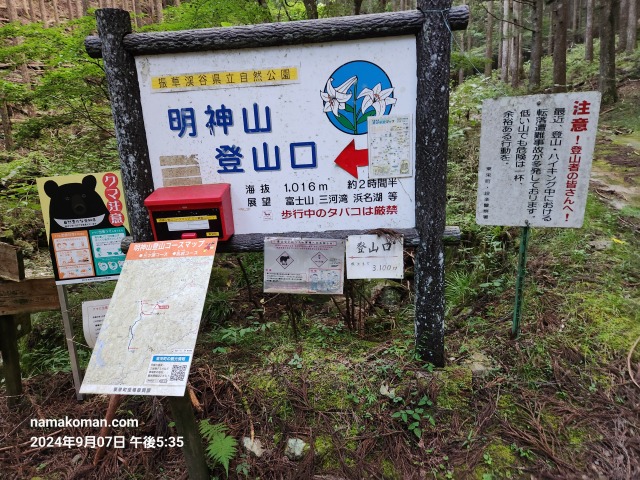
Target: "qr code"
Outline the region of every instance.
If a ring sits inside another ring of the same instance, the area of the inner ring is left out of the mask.
[[[187,365],[173,365],[171,370],[170,377],[169,381],[183,381],[185,377],[187,368]]]

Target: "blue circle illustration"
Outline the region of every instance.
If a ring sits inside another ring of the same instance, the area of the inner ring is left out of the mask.
[[[359,60],[344,64],[334,71],[326,82],[324,90],[319,93],[323,101],[323,109],[329,120],[338,130],[351,135],[361,135],[367,133],[367,118],[371,116],[388,115],[397,99],[394,95],[394,89],[388,76],[378,65],[367,61]]]

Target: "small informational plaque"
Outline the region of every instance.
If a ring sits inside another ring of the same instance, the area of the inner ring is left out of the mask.
[[[184,394],[195,345],[217,243],[217,239],[193,239],[138,243],[131,244],[94,348],[80,392],[85,393],[139,395],[180,396]]]
[[[413,173],[413,159],[414,147],[412,131],[412,115],[394,116],[390,115],[381,117],[368,117],[368,124],[369,178],[384,178],[411,177]]]
[[[599,91],[500,98],[483,102],[481,140],[476,213],[476,223],[483,225],[556,227],[580,228],[583,223],[601,99]]]
[[[115,280],[121,271],[125,256],[120,247],[121,242],[128,233],[128,215],[123,200],[122,183],[118,171],[81,175],[77,174],[36,179],[56,284],[60,285],[108,280]]]
[[[403,255],[403,237],[396,237],[373,235],[352,235],[347,238],[346,247],[347,279],[371,279],[375,278],[382,279],[402,279],[404,270]]]
[[[327,294],[343,294],[343,283],[345,244],[344,240],[332,239],[290,238],[280,237],[266,237],[264,241],[264,291],[268,293]]]
[[[82,302],[83,333],[88,346],[93,349],[94,347],[105,317],[111,299],[103,299],[99,300]]]

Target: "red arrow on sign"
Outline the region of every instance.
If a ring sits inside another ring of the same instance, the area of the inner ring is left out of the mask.
[[[338,156],[335,160],[335,163],[341,168],[356,178],[358,178],[358,174],[357,167],[362,166],[368,166],[368,149],[358,150],[355,149],[355,140],[352,140]]]

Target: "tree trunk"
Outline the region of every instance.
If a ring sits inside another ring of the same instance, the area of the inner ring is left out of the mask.
[[[52,6],[54,17],[54,24],[55,26],[59,26],[60,22],[58,2],[58,0],[52,0]]]
[[[22,8],[23,12],[22,17],[24,20],[30,20],[30,11],[27,0],[22,0]]]
[[[629,6],[628,10],[629,14],[629,19],[627,31],[627,35],[626,52],[631,53],[635,50],[637,41],[638,13],[638,2],[635,0],[629,0]]]
[[[586,0],[587,2],[586,22],[585,29],[585,60],[592,62],[593,60],[593,51],[594,43],[593,41],[594,37],[593,32],[594,28],[594,10],[595,0]]]
[[[35,11],[34,4],[33,0],[28,0],[28,9],[29,11],[28,18],[30,22],[34,22],[37,20],[36,17]]]
[[[635,3],[635,0],[621,0],[620,2],[618,24],[618,42],[617,51],[622,52],[626,50],[627,40],[627,29],[630,22],[630,18],[629,11],[631,3]]]
[[[485,62],[484,75],[487,77],[491,77],[492,69],[492,62],[493,50],[492,46],[493,36],[493,0],[489,0],[487,3],[487,9],[488,11],[486,29],[486,39],[485,58]]]
[[[579,18],[580,4],[580,0],[572,0],[571,17],[571,24],[572,40],[574,44],[579,43]]]
[[[44,27],[46,28],[48,25],[48,21],[45,3],[44,0],[39,0],[40,17]]]
[[[548,36],[547,55],[552,56],[554,48],[554,9],[553,4],[549,10],[549,27]]]
[[[543,35],[544,0],[536,0],[532,5],[532,20],[533,28],[531,44],[531,53],[529,79],[529,91],[537,90],[540,86],[541,74],[542,45]]]
[[[89,6],[89,0],[78,0],[82,2],[82,16],[86,16],[88,12]]]
[[[555,0],[553,8],[554,16],[553,28],[554,32],[553,72],[553,93],[567,92],[566,69],[567,33],[568,0]]]
[[[9,151],[13,150],[14,144],[13,145],[12,131],[9,110],[6,100],[2,99],[0,102],[0,117],[2,124],[4,134],[4,138],[5,150]]]
[[[304,5],[306,13],[308,19],[318,19],[318,13],[316,0],[303,0]]]
[[[361,9],[363,1],[364,0],[353,0],[353,13],[354,15],[358,15],[361,13]]]
[[[502,39],[501,44],[502,44],[501,55],[502,56],[501,63],[501,80],[506,83],[509,81],[509,60],[510,56],[511,24],[510,25],[511,18],[512,4],[511,0],[504,0],[503,5]]]
[[[74,11],[73,0],[66,0],[68,15],[68,19],[71,20],[74,18],[75,18]]]
[[[511,56],[509,69],[511,73],[511,85],[515,88],[519,86],[520,80],[520,67],[522,63],[521,56],[522,58],[522,47],[521,43],[522,39],[522,29],[518,26],[522,24],[522,1],[515,1],[513,4],[513,19],[514,25],[512,25],[512,31],[513,33],[511,41]]]
[[[599,91],[602,93],[602,104],[608,104],[615,103],[618,99],[615,74],[615,30],[616,4],[619,0],[600,0],[598,7],[600,47]]]
[[[140,0],[132,0],[133,6],[132,4],[134,15],[135,13],[134,20],[136,28],[141,26],[141,15]]]
[[[156,22],[158,23],[162,23],[163,21],[163,9],[162,0],[154,0],[155,5],[156,17]]]
[[[9,22],[15,22],[18,20],[17,11],[15,3],[15,0],[6,0],[7,13]]]

